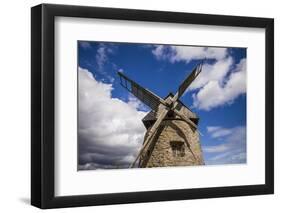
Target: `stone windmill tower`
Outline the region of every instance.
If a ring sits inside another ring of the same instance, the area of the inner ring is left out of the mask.
[[[194,113],[179,100],[189,86],[201,72],[203,64],[203,62],[195,67],[191,73],[182,83],[179,87],[177,92],[174,96],[172,93],[168,94],[166,98],[162,99],[150,91],[142,87],[135,82],[131,80],[121,72],[117,72],[120,78],[120,84],[124,87],[141,101],[152,109],[142,120],[147,130],[144,139],[143,145],[131,167],[153,167],[176,166],[201,165],[204,163],[199,137],[199,132],[197,127],[199,119],[195,113]]]

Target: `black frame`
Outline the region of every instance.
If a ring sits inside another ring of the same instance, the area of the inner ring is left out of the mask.
[[[161,201],[206,198],[268,194],[274,193],[274,20],[269,18],[244,17],[171,12],[107,8],[97,7],[75,6],[44,4],[31,8],[31,204],[40,208],[53,208],[97,205],[131,203]],[[54,124],[54,97],[55,93],[54,82],[54,22],[56,16],[92,18],[123,20],[158,22],[191,24],[264,28],[266,33],[265,66],[266,76],[265,80],[266,98],[266,110],[265,165],[265,184],[257,185],[206,188],[137,192],[104,194],[54,197],[54,133],[55,129]]]

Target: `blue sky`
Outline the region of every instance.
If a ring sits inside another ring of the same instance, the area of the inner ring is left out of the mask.
[[[86,41],[78,41],[78,67],[86,73],[90,74],[90,79],[94,80],[97,87],[105,86],[102,91],[107,91],[105,96],[114,101],[120,100],[125,104],[135,107],[136,113],[148,112],[149,108],[145,106],[135,99],[121,86],[117,75],[117,71],[121,71],[141,85],[161,97],[165,97],[169,92],[176,93],[179,85],[202,59],[206,58],[202,73],[198,77],[193,83],[185,94],[181,97],[181,101],[191,108],[200,118],[199,125],[199,130],[203,135],[200,139],[206,164],[246,163],[246,48],[229,48],[185,46],[154,45],[148,44],[117,43]],[[92,163],[100,153],[92,154],[83,147],[92,147],[93,150],[98,142],[87,139],[88,142],[83,143],[81,155],[88,156],[78,161],[82,169],[88,169],[102,167],[101,164],[106,166],[106,163]],[[124,163],[131,160],[135,154],[123,159],[120,153],[119,161]],[[84,98],[80,103],[87,104],[86,95],[81,93]],[[86,127],[79,132],[82,138],[87,137],[82,133],[86,131]],[[79,81],[79,89],[84,85],[83,81]],[[87,111],[87,118],[95,113]],[[92,129],[91,125],[87,122],[87,128]],[[106,156],[107,152],[103,151],[101,156]],[[135,132],[139,132],[141,127],[137,127]],[[80,114],[86,113],[79,109]],[[85,107],[79,105],[80,109]],[[80,123],[85,121],[79,120]],[[92,86],[91,89],[96,90]],[[97,122],[97,118],[93,118]],[[101,113],[94,112],[100,115]]]

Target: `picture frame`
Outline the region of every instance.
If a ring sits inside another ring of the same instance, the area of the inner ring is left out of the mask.
[[[274,20],[269,18],[264,18],[232,16],[156,11],[79,6],[45,4],[41,4],[31,8],[31,204],[42,209],[99,205],[163,201],[206,198],[211,198],[268,194],[274,194]],[[165,190],[152,190],[133,192],[110,193],[78,195],[56,196],[55,191],[56,184],[55,179],[56,174],[55,163],[55,133],[56,129],[55,120],[56,115],[55,110],[55,56],[55,17],[70,17],[86,19],[141,21],[145,23],[164,23],[196,25],[203,27],[212,26],[248,28],[256,29],[260,28],[265,30],[265,115],[265,136],[264,140],[265,154],[265,184],[252,184],[237,186],[229,186],[194,188],[171,189]]]

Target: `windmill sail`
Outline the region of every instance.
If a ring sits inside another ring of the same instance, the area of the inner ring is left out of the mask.
[[[133,168],[136,163],[138,159],[139,159],[146,147],[151,143],[153,135],[154,135],[158,128],[161,123],[167,114],[168,112],[169,111],[165,108],[164,107],[161,111],[160,115],[157,119],[155,123],[153,125],[148,132],[148,135],[146,139],[143,144],[143,146],[139,152],[139,153],[134,161],[131,165],[130,167]]]
[[[195,67],[191,73],[182,83],[179,87],[178,92],[178,98],[180,98],[183,94],[185,91],[196,78],[200,73],[202,70],[203,62],[201,63]]]
[[[142,87],[138,84],[132,80],[130,79],[122,73],[120,72],[118,72],[118,74],[120,78],[121,85],[125,88],[141,101],[149,107],[154,110],[158,110],[157,109],[160,103],[164,103],[164,100],[159,97],[150,91]]]

